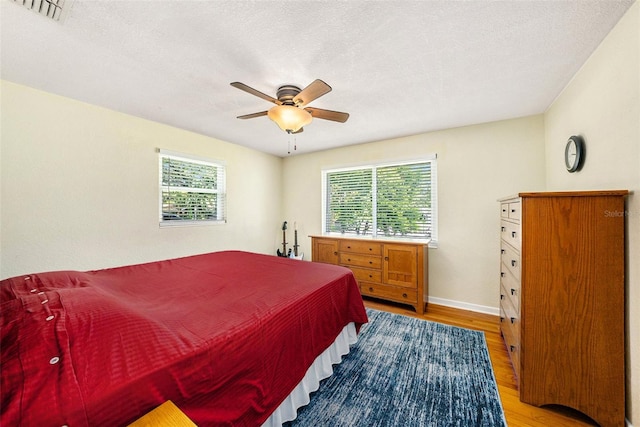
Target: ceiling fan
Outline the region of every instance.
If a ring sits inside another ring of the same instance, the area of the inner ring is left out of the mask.
[[[289,133],[298,133],[303,131],[303,127],[310,123],[314,117],[343,123],[350,117],[348,113],[310,107],[306,107],[307,104],[331,91],[331,87],[322,80],[317,79],[302,90],[298,87],[293,85],[285,85],[278,88],[276,99],[240,82],[232,82],[232,86],[271,102],[277,105],[268,110],[236,117],[240,119],[248,119],[267,115],[272,120],[283,130]]]

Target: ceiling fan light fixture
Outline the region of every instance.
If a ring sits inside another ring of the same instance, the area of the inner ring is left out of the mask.
[[[310,113],[304,109],[289,105],[277,105],[268,110],[268,117],[273,121],[284,131],[293,133],[298,131],[303,127],[311,123],[312,117]]]

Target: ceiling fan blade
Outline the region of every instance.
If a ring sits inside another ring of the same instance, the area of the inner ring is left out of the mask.
[[[342,123],[346,122],[349,117],[348,113],[316,108],[308,107],[304,109],[309,112],[313,116],[311,117],[322,119],[334,121]]]
[[[260,112],[244,115],[236,117],[239,119],[248,119],[262,116],[266,116],[268,113],[268,111],[261,111],[263,112]]]
[[[279,105],[283,103],[277,99],[263,93],[244,84],[240,82],[233,82],[229,84],[234,87],[256,96],[273,103]]]
[[[302,107],[308,104],[314,100],[333,90],[330,86],[320,79],[316,79],[293,98],[293,101],[297,106]]]

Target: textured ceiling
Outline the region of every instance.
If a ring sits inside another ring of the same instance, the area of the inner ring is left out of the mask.
[[[75,0],[63,22],[54,22],[10,0],[0,0],[1,76],[6,80],[282,156],[287,156],[289,137],[266,117],[238,121],[235,116],[266,110],[273,104],[229,86],[237,80],[273,97],[281,84],[305,86],[319,77],[334,89],[309,106],[348,112],[351,118],[344,124],[316,119],[296,138],[296,154],[461,126],[543,113],[630,6],[634,0],[440,1],[161,1]]]

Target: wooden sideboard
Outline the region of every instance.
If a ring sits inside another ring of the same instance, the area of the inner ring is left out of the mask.
[[[406,304],[413,306],[418,314],[423,314],[426,306],[424,298],[428,293],[428,243],[420,243],[390,240],[363,239],[323,236],[310,236],[312,240],[312,261],[340,265],[350,268],[353,272],[363,295]]]
[[[623,427],[625,422],[625,300],[625,197],[628,191],[609,191],[524,193],[499,200],[501,208],[501,244],[500,293],[501,331],[510,355],[519,386],[520,400],[533,405],[558,404],[579,410],[604,427],[612,426]]]

